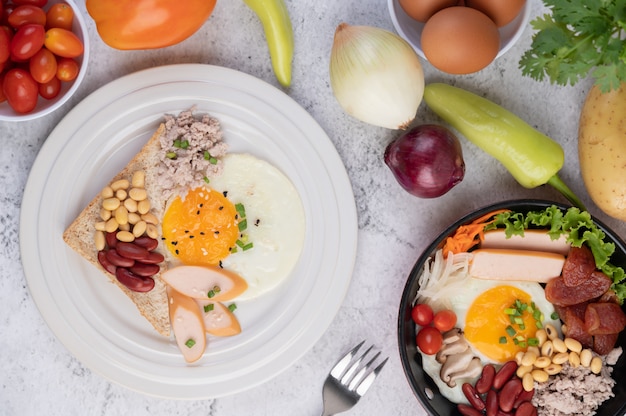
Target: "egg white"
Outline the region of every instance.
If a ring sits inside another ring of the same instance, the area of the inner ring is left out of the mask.
[[[224,193],[233,204],[242,203],[246,212],[247,228],[244,232],[248,237],[248,241],[252,242],[253,248],[246,251],[239,249],[222,260],[222,267],[237,273],[247,281],[249,287],[237,300],[244,300],[254,298],[275,288],[288,277],[298,261],[303,248],[305,237],[305,213],[299,194],[290,180],[277,168],[268,162],[247,154],[231,153],[222,158],[223,172],[217,177],[211,179],[209,186],[215,190]]]
[[[541,285],[535,282],[486,280],[473,278],[468,275],[463,281],[463,290],[452,290],[445,292],[442,298],[448,307],[457,314],[457,327],[464,331],[468,311],[477,296],[488,290],[498,286],[509,285],[517,288],[529,294],[532,300],[544,315],[544,325],[550,323],[560,330],[560,321],[551,319],[550,315],[554,311],[554,307],[545,297],[545,293]],[[433,380],[437,385],[442,395],[454,403],[468,403],[461,389],[462,383],[466,381],[471,382],[476,380],[457,380],[457,385],[451,388],[441,380],[439,375],[441,366],[436,360],[434,355],[428,355],[422,354],[422,365],[424,370]],[[475,356],[479,357],[484,365],[488,363],[500,365],[484,355],[468,341]]]

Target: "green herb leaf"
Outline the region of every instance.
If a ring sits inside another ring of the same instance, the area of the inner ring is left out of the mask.
[[[602,92],[607,92],[613,89],[617,89],[622,81],[626,81],[626,44],[623,40],[626,32],[626,0],[542,0],[552,13],[535,18],[530,24],[535,31],[530,49],[525,52],[518,63],[523,74],[537,80],[542,80],[547,77],[551,83],[561,85],[573,85],[591,73]]]

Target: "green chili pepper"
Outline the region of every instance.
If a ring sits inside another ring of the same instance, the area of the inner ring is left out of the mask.
[[[534,188],[547,183],[557,189],[575,206],[584,211],[585,207],[579,199],[557,175],[564,163],[564,151],[558,143],[532,127],[514,114],[489,100],[465,90],[442,83],[431,83],[425,87],[424,100],[432,110],[469,140],[502,163],[519,183],[526,188]]]

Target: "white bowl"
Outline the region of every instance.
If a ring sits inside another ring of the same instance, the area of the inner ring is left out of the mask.
[[[397,33],[410,44],[420,57],[426,59],[421,46],[421,35],[424,24],[415,20],[406,14],[400,5],[398,0],[388,0],[388,6],[391,19]],[[499,28],[500,38],[500,48],[498,53],[496,59],[508,51],[521,36],[530,19],[531,5],[531,1],[527,0],[522,9],[515,19],[505,26]]]
[[[89,59],[89,37],[85,20],[74,0],[49,0],[44,10],[57,3],[66,3],[74,10],[73,31],[83,43],[84,49],[82,56],[76,58],[80,68],[77,78],[71,82],[62,82],[61,90],[58,95],[53,99],[49,100],[39,97],[37,104],[33,111],[26,114],[21,114],[14,111],[6,101],[0,104],[0,120],[13,121],[25,121],[39,118],[52,112],[60,107],[75,93],[85,76]]]

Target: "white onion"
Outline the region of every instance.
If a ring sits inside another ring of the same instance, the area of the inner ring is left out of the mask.
[[[378,28],[366,26],[351,26],[342,22],[336,29],[330,60],[330,80],[334,95],[344,110],[349,114],[360,120],[370,124],[391,129],[406,129],[413,120],[423,96],[424,86],[424,75],[418,56],[407,42],[391,32]]]

